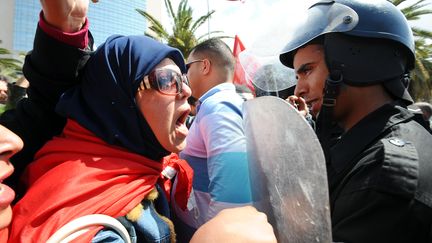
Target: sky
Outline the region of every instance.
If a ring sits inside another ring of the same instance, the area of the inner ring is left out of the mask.
[[[250,46],[267,31],[269,26],[274,27],[278,20],[288,15],[292,18],[297,18],[296,11],[299,8],[306,8],[305,1],[292,1],[289,6],[288,10],[286,0],[247,0],[239,1],[217,0],[189,0],[189,4],[193,9],[195,18],[206,14],[208,10],[216,10],[212,16],[209,23],[204,23],[198,31],[198,36],[207,34],[209,27],[211,31],[223,31],[224,35],[233,36],[238,35],[241,40],[246,47]],[[171,0],[175,10],[179,0]],[[232,47],[233,41],[225,41]]]
[[[225,35],[233,36],[238,35],[246,48],[254,48],[259,43],[269,43],[269,46],[281,45],[278,43],[273,43],[287,32],[289,23],[302,19],[301,11],[305,10],[310,4],[312,0],[245,0],[239,1],[217,0],[189,0],[189,5],[193,8],[195,19],[199,16],[206,14],[208,9],[216,11],[210,20],[210,24],[204,23],[197,32],[198,36],[206,34],[210,25],[210,31],[223,31]],[[432,31],[432,14],[420,20],[412,23],[412,24],[426,29]],[[175,11],[180,0],[171,0]],[[231,47],[233,46],[233,40],[226,40],[227,44]],[[432,0],[427,0],[429,6],[432,10]],[[167,23],[168,17],[162,21]],[[417,0],[410,0],[407,2],[413,2]]]

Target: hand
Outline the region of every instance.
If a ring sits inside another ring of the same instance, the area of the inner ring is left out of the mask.
[[[268,222],[265,214],[257,211],[254,207],[246,206],[247,207],[234,208],[222,210],[221,212],[212,219],[203,225],[196,231],[191,240],[190,243],[199,243],[203,242],[207,243],[218,242],[227,242],[234,243],[238,242],[265,243],[270,242],[274,243],[277,242],[272,227]]]
[[[309,113],[309,109],[305,101],[302,97],[297,97],[299,96],[292,95],[287,98],[287,102],[290,104],[299,111],[300,114],[304,117],[306,117]]]
[[[40,0],[43,9],[44,17],[45,21],[49,24],[55,27],[61,31],[70,33],[79,31],[85,23],[86,18],[89,4],[89,0]],[[92,0],[93,2],[97,2],[99,0]]]

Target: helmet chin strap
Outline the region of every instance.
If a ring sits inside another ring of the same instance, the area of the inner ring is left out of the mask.
[[[336,138],[334,132],[337,124],[333,118],[334,108],[336,104],[336,99],[339,94],[341,85],[343,81],[343,77],[342,72],[338,70],[333,70],[326,79],[324,91],[323,103],[316,122],[316,133],[319,140],[323,149],[326,161],[329,161],[329,153],[330,147],[334,144]]]

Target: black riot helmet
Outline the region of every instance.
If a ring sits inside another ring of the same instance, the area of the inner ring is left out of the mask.
[[[314,4],[309,8],[306,20],[297,28],[280,55],[280,62],[289,67],[293,68],[293,58],[297,49],[310,43],[320,37],[324,46],[326,62],[331,77],[340,77],[343,83],[354,86],[363,86],[382,83],[389,93],[396,97],[411,103],[412,99],[407,91],[408,79],[408,72],[414,68],[415,56],[415,49],[413,35],[406,19],[402,12],[391,3],[385,0],[323,0]]]

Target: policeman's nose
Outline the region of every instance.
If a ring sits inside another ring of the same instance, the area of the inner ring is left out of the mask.
[[[301,82],[299,80],[296,86],[294,91],[294,95],[300,97],[304,98],[307,92],[307,87]]]

